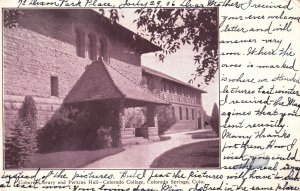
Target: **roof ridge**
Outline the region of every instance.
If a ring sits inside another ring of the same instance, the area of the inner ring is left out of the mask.
[[[168,101],[157,95],[145,88],[138,83],[134,80],[128,77],[117,69],[107,62],[105,60],[104,63],[103,61],[104,65],[106,65],[110,67],[124,77],[133,83],[147,93],[148,93],[166,102],[168,102]],[[114,80],[112,80],[114,83],[115,84]],[[122,94],[125,96],[123,92]],[[112,78],[111,75],[110,78]],[[121,93],[121,90],[120,91]]]
[[[104,60],[100,61],[100,63],[102,63],[105,69],[108,74],[109,77],[113,83],[113,84],[120,93],[121,94],[125,97],[126,97],[125,93],[123,92],[122,91],[118,86],[119,85],[115,85],[117,84],[113,78],[112,77],[109,71],[108,70]]]

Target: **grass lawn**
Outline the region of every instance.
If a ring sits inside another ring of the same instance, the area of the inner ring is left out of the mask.
[[[33,155],[31,159],[31,163],[27,166],[24,168],[79,168],[90,163],[107,156],[116,154],[125,150],[122,148],[105,148],[103,149],[97,150],[75,151],[66,151],[49,153],[41,154],[38,153]]]
[[[211,140],[213,141],[208,141],[193,143],[174,148],[164,153],[153,161],[151,168],[188,168],[211,167],[219,167],[219,140]]]

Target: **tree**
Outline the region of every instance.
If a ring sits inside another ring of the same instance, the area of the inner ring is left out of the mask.
[[[22,15],[22,11],[15,9],[5,9],[4,12],[4,27],[13,28],[18,26],[18,21],[21,15]]]
[[[217,104],[215,103],[213,108],[212,113],[210,120],[210,123],[213,130],[219,135],[220,128],[219,125],[220,121],[219,114],[219,110]]]
[[[5,145],[5,164],[6,168],[18,168],[23,167],[29,162],[29,158],[37,149],[36,135],[37,127],[37,111],[36,107],[35,102],[31,96],[26,96],[23,104],[19,112],[18,120],[15,126],[12,130],[11,135],[6,138]]]
[[[207,85],[214,78],[219,68],[218,61],[218,24],[217,20],[218,16],[216,8],[183,9],[168,9],[148,8],[150,9],[140,8],[135,11],[139,18],[133,21],[137,23],[137,28],[141,30],[141,35],[145,37],[149,36],[149,40],[162,48],[162,52],[158,55],[160,60],[163,61],[166,55],[174,53],[184,45],[188,44],[192,46],[192,49],[195,53],[194,60],[197,67],[196,72],[193,77],[189,82],[194,83],[198,77],[202,76],[204,77],[204,81]],[[111,9],[109,18],[111,23],[113,24],[119,21],[119,18],[117,9]],[[103,9],[99,9],[99,12],[102,16],[105,13]],[[197,84],[199,88],[201,84]]]
[[[183,45],[187,44],[191,45],[195,54],[194,59],[197,66],[196,73],[192,75],[195,76],[189,81],[192,83],[199,77],[203,75],[206,85],[213,79],[219,67],[218,62],[218,39],[217,8],[203,8],[201,9],[137,9],[135,12],[140,15],[136,21],[138,28],[142,29],[144,35],[150,35],[150,41],[159,45],[163,51],[159,56],[160,60],[164,60],[165,55],[175,53]]]

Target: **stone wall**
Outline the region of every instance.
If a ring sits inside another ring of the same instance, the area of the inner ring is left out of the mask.
[[[165,133],[169,133],[177,131],[192,130],[198,129],[198,119],[200,116],[201,120],[202,118],[200,127],[203,128],[203,111],[201,107],[199,106],[194,105],[178,104],[174,104],[174,102],[171,106],[173,107],[175,118],[176,123],[172,125]],[[180,120],[179,108],[181,107],[182,109],[182,119]],[[189,119],[186,118],[186,109],[188,109]],[[194,120],[192,117],[192,109],[194,109]]]
[[[122,35],[122,30],[112,33],[108,28],[115,28],[115,25],[104,25],[102,20],[96,12],[91,10],[54,10],[56,9],[48,10],[35,10],[23,10],[22,18],[19,22],[20,27],[28,29],[35,32],[59,41],[61,46],[67,44],[72,46],[74,48],[64,50],[68,52],[72,52],[76,56],[76,30],[82,31],[84,35],[85,45],[85,58],[88,58],[88,50],[89,42],[88,35],[95,35],[96,52],[99,57],[100,44],[100,40],[104,40],[107,45],[108,62],[111,59],[120,61],[124,63],[139,66],[141,65],[141,54],[136,51],[126,41],[132,37],[129,35],[126,40]]]
[[[88,59],[87,52],[85,58],[77,56],[75,43],[76,35],[75,30],[78,28],[84,29],[86,34],[92,33],[96,35],[97,39],[103,38],[107,40],[108,47],[108,62],[122,71],[128,76],[139,82],[141,78],[140,59],[140,54],[136,53],[132,54],[133,49],[109,34],[104,28],[97,24],[100,21],[82,11],[66,12],[55,10],[26,10],[19,21],[19,27],[11,29],[5,28],[3,32],[4,72],[4,124],[8,132],[15,123],[18,111],[26,95],[31,95],[37,103],[38,111],[38,124],[41,128],[46,123],[60,106],[66,96],[85,70],[85,68],[93,61]],[[58,96],[51,96],[51,76],[58,77]]]
[[[77,57],[74,53],[74,47],[69,44],[63,43],[57,40],[50,38],[29,30],[21,28],[16,28],[12,29],[4,29],[4,95],[30,95],[42,98],[51,98],[50,87],[50,77],[54,76],[58,77],[59,85],[59,95],[56,99],[63,99],[68,93],[73,86],[80,77],[85,69],[86,66],[91,63],[91,61],[83,58]]]
[[[40,34],[36,32],[23,28],[14,28],[12,29],[4,29],[4,83],[5,127],[11,128],[15,124],[18,111],[26,95],[32,95],[37,104],[38,110],[38,126],[42,126],[50,119],[53,114],[59,107],[65,97],[81,75],[90,61],[86,59],[77,57],[73,46]],[[58,97],[51,96],[51,90],[50,79],[52,75],[58,78]]]
[[[4,120],[5,134],[9,134],[10,132],[10,128],[14,127],[17,121],[18,117],[18,112],[19,110],[22,106],[24,101],[25,96],[21,96],[5,95],[4,98],[4,114],[5,118]],[[38,117],[37,121],[38,121],[37,127],[38,129],[43,127],[52,117],[54,113],[54,112],[58,110],[61,104],[61,100],[57,99],[49,98],[40,98],[36,97],[34,98],[38,112]]]

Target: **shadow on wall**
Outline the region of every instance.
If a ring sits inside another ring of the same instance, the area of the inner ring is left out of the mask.
[[[103,67],[105,66],[95,63],[90,65],[89,65],[65,98],[63,103],[59,109],[42,129],[38,131],[38,138],[37,136],[39,151],[42,152],[47,152],[73,150],[91,150],[108,147],[117,147],[121,144],[120,140],[119,115],[119,108],[120,104],[118,99],[113,100],[111,99],[105,99],[105,101],[92,100],[88,101],[83,101],[91,98],[89,97],[100,94],[99,89],[96,88],[99,84],[102,89],[106,88],[110,85],[108,82],[99,80],[99,73],[94,71],[97,70],[104,72]],[[116,93],[113,91],[108,94],[102,95],[106,98],[110,98],[110,94]],[[98,82],[94,80],[98,78]]]
[[[118,143],[119,139],[118,126],[118,106],[116,102],[110,101],[104,102],[94,102],[80,103],[69,105],[62,105],[60,109],[59,109],[42,129],[38,130],[37,142],[40,153],[72,150],[92,150],[109,147],[116,147],[120,146]],[[158,121],[159,133],[162,134],[172,126],[175,122],[172,107],[168,106],[160,106],[157,108],[158,116]],[[145,116],[147,112],[143,109],[136,109],[135,111],[131,110],[128,112],[126,124],[127,128],[143,128],[145,125]]]
[[[27,134],[21,137],[31,138],[29,140],[35,140],[39,153],[41,153],[76,150],[93,150],[103,148],[120,146],[118,141],[120,140],[118,128],[118,102],[114,101],[110,101],[100,102],[93,101],[89,102],[72,104],[64,104],[56,111],[52,117],[42,129],[37,130],[36,137],[29,136]],[[146,127],[146,122],[147,108],[131,108],[127,113],[126,128],[141,128]],[[171,106],[157,106],[159,132],[160,134],[169,129],[175,122],[174,115]],[[35,109],[35,115],[37,115],[37,110]],[[18,128],[21,130],[25,128]]]
[[[63,105],[53,116],[50,121],[46,124],[44,128],[40,129],[37,137],[39,152],[47,152],[71,150],[91,150],[108,147],[114,147],[118,146],[118,133],[114,132],[117,128],[118,124],[117,115],[117,109],[115,103],[109,103],[89,102],[87,103],[81,103],[70,105]]]
[[[158,118],[157,116],[158,122],[158,128],[159,134],[163,134],[166,131],[171,128],[172,125],[176,123],[174,111],[173,112],[172,106],[159,106],[158,105],[157,110]]]

